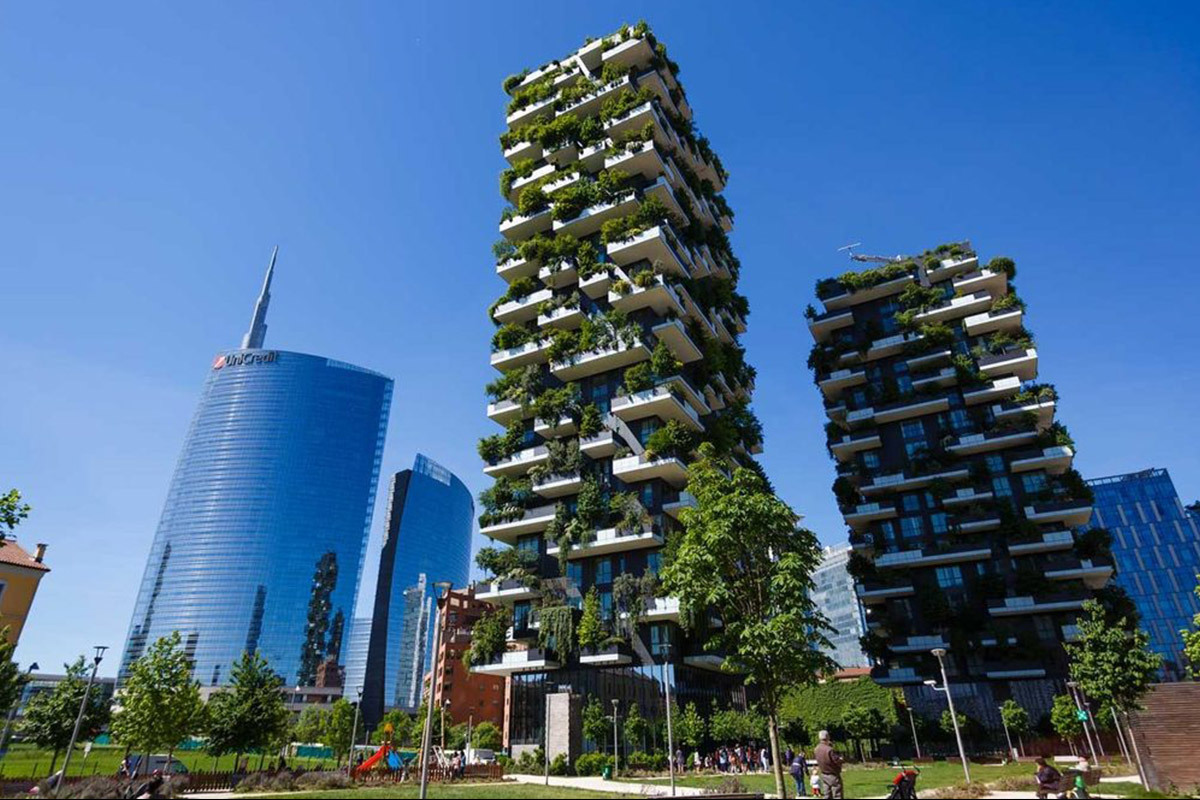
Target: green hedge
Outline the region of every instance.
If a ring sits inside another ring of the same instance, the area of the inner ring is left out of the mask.
[[[889,725],[896,725],[899,721],[896,698],[893,690],[876,684],[869,678],[864,677],[851,682],[833,681],[797,689],[784,698],[781,708],[780,719],[785,738],[794,744],[815,741],[816,733],[822,729],[836,731],[841,725],[844,712],[851,704],[866,709],[877,708]]]

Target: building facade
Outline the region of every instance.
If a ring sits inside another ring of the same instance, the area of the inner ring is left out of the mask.
[[[866,633],[865,613],[855,591],[855,581],[846,568],[851,550],[849,542],[835,546],[826,546],[823,551],[821,564],[812,573],[814,588],[811,595],[816,606],[830,623],[834,631],[826,635],[833,646],[825,651],[843,670],[870,666],[862,648],[861,639]]]
[[[350,627],[346,646],[343,653],[344,671],[344,686],[348,696],[355,697],[358,690],[364,689],[364,684],[372,624],[369,616],[355,617]]]
[[[154,640],[179,630],[196,678],[204,687],[225,685],[232,664],[246,651],[259,651],[290,686],[314,686],[322,662],[340,662],[345,627],[353,613],[365,542],[369,529],[392,392],[392,380],[374,372],[320,356],[262,349],[271,269],[243,348],[219,354],[210,368],[173,477],[139,591],[122,660],[120,678]]]
[[[431,676],[436,674],[437,678],[433,692],[434,708],[446,708],[447,725],[468,722],[476,725],[487,720],[503,730],[506,680],[503,676],[472,674],[462,663],[462,658],[471,641],[471,629],[478,620],[491,610],[491,606],[475,599],[473,587],[463,590],[453,590],[437,599],[441,632],[439,649],[431,662]]]
[[[1190,627],[1195,614],[1200,613],[1200,601],[1194,591],[1200,572],[1200,518],[1183,506],[1167,469],[1148,469],[1138,472],[1089,480],[1095,499],[1094,525],[1108,530],[1112,538],[1112,551],[1117,569],[1117,584],[1124,589],[1136,605],[1141,618],[1141,627],[1149,633],[1151,648],[1163,656],[1162,678],[1172,681],[1186,679],[1188,665],[1183,656],[1181,631]]]
[[[944,696],[922,682],[941,678],[933,649],[943,648],[957,708],[991,727],[1000,727],[996,707],[1011,696],[1038,719],[1049,707],[1067,672],[1063,642],[1073,636],[1082,602],[1102,592],[1115,570],[1102,535],[1084,533],[1092,514],[1092,493],[1072,466],[1075,448],[1065,427],[1055,420],[1058,397],[1052,385],[1035,383],[1039,356],[1025,324],[1025,306],[1014,291],[1015,264],[999,257],[982,266],[968,242],[940,246],[915,257],[856,257],[879,265],[817,282],[825,312],[806,311],[815,344],[808,362],[826,404],[828,449],[838,468],[834,491],[852,534],[848,567],[867,612],[866,650],[877,682],[903,687],[913,710],[937,718],[945,707]]]
[[[512,624],[508,648],[472,668],[480,674],[513,678],[509,739],[515,753],[541,742],[546,695],[579,693],[607,704],[614,699],[652,718],[661,714],[659,660],[681,703],[690,698],[727,706],[742,699],[740,679],[719,671],[721,656],[703,650],[703,632],[684,636],[676,599],[660,596],[655,584],[664,545],[679,527],[678,512],[695,501],[684,491],[695,448],[708,440],[730,461],[747,461],[760,448],[760,428],[747,406],[755,377],[738,342],[748,307],[736,290],[740,266],[728,243],[732,214],[721,195],[727,175],[705,138],[699,135],[675,65],[643,22],[505,81],[510,100],[501,147],[510,166],[501,176],[502,195],[513,204],[501,216],[496,272],[508,289],[489,311],[496,328],[491,363],[500,375],[490,386],[487,417],[505,430],[479,443],[493,486],[482,497],[481,532],[502,547],[516,548],[517,563],[488,570],[498,579],[481,586],[476,598],[507,608]],[[589,594],[615,643],[583,653],[574,640],[539,635],[539,629],[573,624]]]
[[[432,659],[432,610],[435,583],[442,582],[465,587],[469,577],[474,510],[473,496],[460,479],[431,459],[419,454],[412,468],[395,474],[390,489],[383,547],[380,558],[365,674],[363,708],[367,721],[374,725],[386,710],[397,708],[413,714],[420,704],[423,677]]]
[[[18,642],[25,625],[42,577],[51,570],[44,562],[46,544],[37,544],[34,554],[27,553],[14,539],[0,537],[0,630],[3,630],[8,641],[15,646]]]

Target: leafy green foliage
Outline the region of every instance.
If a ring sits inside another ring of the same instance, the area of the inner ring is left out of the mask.
[[[998,256],[993,258],[986,264],[986,268],[994,272],[1006,274],[1009,280],[1015,278],[1016,274],[1016,266],[1014,260],[1010,258],[1002,256]]]
[[[598,697],[592,696],[583,708],[581,716],[583,734],[586,739],[594,743],[597,748],[602,748],[608,742],[612,727],[609,712]],[[579,767],[577,763],[577,772]]]
[[[583,407],[581,412],[579,426],[579,433],[582,438],[589,438],[598,435],[603,428],[603,423],[602,414],[598,406],[592,404],[588,404]]]
[[[840,731],[846,711],[851,708],[864,709],[877,713],[887,726],[897,725],[900,719],[896,692],[865,677],[854,681],[833,681],[800,687],[785,694],[780,713],[781,723],[791,739],[802,741],[814,740],[819,730]]]
[[[497,751],[502,748],[502,733],[499,727],[490,721],[483,721],[476,726],[471,734],[472,746],[476,748]]]
[[[22,496],[19,490],[11,489],[5,493],[0,495],[0,527],[11,533],[22,520],[27,518],[32,506],[22,502]]]
[[[677,740],[687,746],[697,748],[703,744],[706,733],[707,724],[694,702],[690,702],[680,711],[677,706],[673,710],[673,719],[674,735]]]
[[[624,744],[625,748],[644,749],[651,727],[651,723],[641,715],[638,703],[631,703],[627,708],[622,727]]]
[[[600,601],[597,589],[593,586],[584,597],[582,608],[582,613],[578,628],[578,642],[581,649],[586,650],[595,650],[601,647],[607,638],[601,615]]]
[[[304,743],[324,743],[328,712],[323,709],[311,705],[305,707],[300,714],[298,719],[292,729],[291,734],[293,741]]]
[[[22,688],[27,681],[27,676],[21,672],[13,658],[15,646],[9,639],[9,627],[5,626],[0,631],[0,708],[11,708],[16,703],[20,696]]]
[[[1000,713],[1004,723],[1008,728],[1011,734],[1015,736],[1029,733],[1032,729],[1030,717],[1028,711],[1015,700],[1010,698],[1003,703],[1000,708]]]
[[[84,695],[89,668],[82,655],[74,663],[64,666],[65,678],[49,690],[36,693],[29,700],[17,729],[24,739],[35,744],[40,748],[54,751],[56,755],[68,746]],[[109,702],[97,691],[92,691],[84,713],[79,735],[80,741],[93,739],[109,721]]]
[[[265,750],[282,739],[288,728],[290,717],[280,690],[284,684],[283,679],[271,669],[266,659],[257,653],[245,652],[232,668],[229,689],[212,695],[208,704],[208,751],[215,755]]]
[[[551,650],[566,658],[576,651],[575,614],[573,607],[564,604],[552,605],[543,604],[539,610],[540,620],[538,634],[539,646]]]
[[[340,698],[332,704],[326,718],[323,743],[332,750],[339,763],[352,750],[352,739],[355,735],[354,729],[356,716],[354,705],[344,698]]]
[[[676,420],[672,419],[655,431],[647,438],[645,449],[647,456],[651,458],[657,458],[684,457],[696,447],[697,439],[696,433],[692,429]]]
[[[650,362],[641,362],[630,367],[625,370],[623,384],[625,393],[633,394],[651,389],[654,385],[654,375]]]
[[[1073,699],[1068,695],[1059,695],[1054,697],[1050,715],[1051,726],[1058,735],[1068,739],[1083,735],[1083,723],[1076,717],[1077,707]]]
[[[470,645],[463,653],[463,663],[467,667],[492,663],[507,647],[507,630],[511,623],[510,611],[502,607],[497,608],[478,619],[472,628]]]
[[[1195,679],[1200,679],[1200,613],[1193,617],[1191,630],[1184,629],[1180,631],[1183,641],[1183,651],[1189,665],[1188,670],[1190,675]],[[1198,584],[1194,592],[1200,597],[1200,575],[1197,575]]]
[[[123,687],[120,710],[114,715],[111,728],[115,737],[126,746],[137,751],[153,753],[171,751],[203,727],[204,706],[200,696],[198,683],[192,680],[190,662],[182,646],[180,635],[177,631],[154,642],[143,656],[132,664]]]
[[[1078,640],[1064,644],[1071,662],[1069,671],[1088,697],[1096,701],[1114,706],[1121,711],[1139,710],[1141,699],[1157,679],[1162,660],[1161,655],[1149,649],[1149,635],[1141,629],[1132,630],[1126,619],[1111,620],[1102,605],[1094,599],[1084,602],[1082,615],[1077,622],[1079,633]]]

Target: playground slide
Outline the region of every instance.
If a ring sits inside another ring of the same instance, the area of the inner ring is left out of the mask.
[[[371,769],[378,761],[386,756],[390,750],[388,746],[384,745],[355,769],[356,774],[362,773]]]

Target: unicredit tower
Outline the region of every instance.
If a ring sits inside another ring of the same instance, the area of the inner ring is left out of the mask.
[[[218,354],[209,366],[200,401],[186,436],[146,564],[123,655],[120,678],[156,639],[178,630],[202,687],[226,684],[232,664],[246,651],[259,651],[290,685],[312,686],[335,665],[341,666],[373,510],[393,386],[391,379],[370,370],[320,356],[265,348],[266,315],[275,263],[274,253],[242,348]]]

